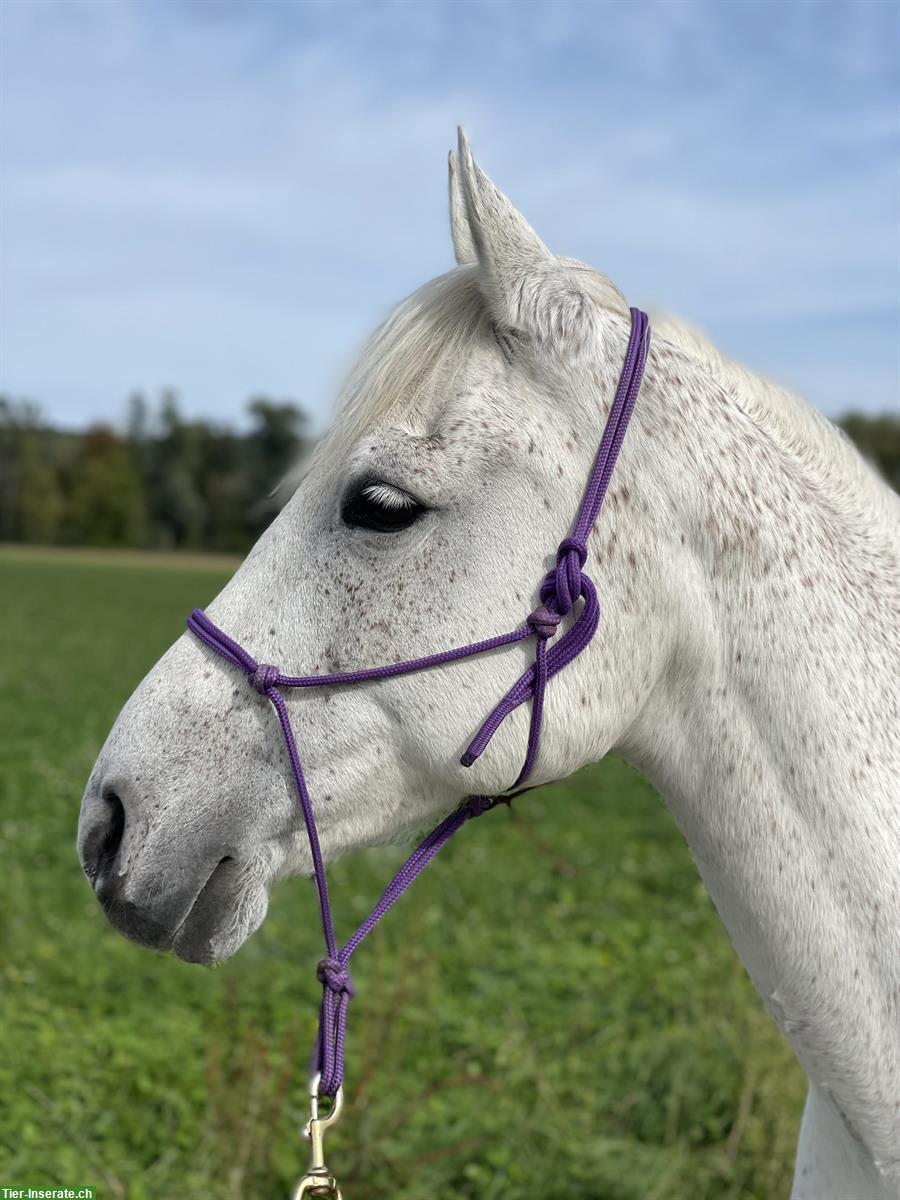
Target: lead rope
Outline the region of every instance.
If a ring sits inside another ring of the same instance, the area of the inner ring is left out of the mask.
[[[343,1078],[347,1012],[354,990],[348,962],[359,945],[446,843],[469,820],[511,800],[513,796],[470,796],[431,832],[400,867],[369,916],[340,949],[336,941],[325,869],[312,807],[293,730],[281,689],[332,686],[393,677],[445,664],[535,637],[535,660],[486,718],[460,759],[467,768],[477,760],[507,716],[528,699],[533,701],[525,761],[512,788],[518,788],[531,773],[539,748],[546,683],[584,650],[596,631],[601,613],[595,586],[583,570],[587,557],[587,540],[599,514],[641,384],[649,343],[649,320],[642,311],[632,308],[630,337],[620,379],[572,534],[564,539],[557,550],[556,563],[540,583],[540,606],[514,631],[462,647],[399,663],[356,671],[314,676],[288,676],[271,664],[260,663],[197,608],[187,620],[187,627],[199,640],[245,674],[252,687],[271,702],[277,714],[309,840],[326,950],[316,970],[323,989],[311,1095],[314,1110],[308,1128],[314,1151],[313,1158],[321,1160],[321,1140],[325,1126],[336,1120]],[[340,1198],[339,1189],[321,1161],[299,1184],[294,1198],[307,1194]],[[579,600],[584,601],[569,630],[550,648],[548,643]],[[328,1118],[318,1118],[317,1102],[320,1097],[332,1097],[333,1106]]]

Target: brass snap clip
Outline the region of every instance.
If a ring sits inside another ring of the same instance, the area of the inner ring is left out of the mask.
[[[306,1174],[299,1180],[293,1193],[292,1200],[302,1200],[306,1197],[328,1200],[342,1200],[342,1194],[335,1179],[328,1170],[324,1160],[324,1149],[323,1144],[325,1131],[338,1121],[343,1105],[343,1093],[340,1087],[331,1103],[329,1111],[323,1116],[319,1116],[319,1087],[321,1075],[317,1073],[310,1081],[309,1089],[311,1114],[303,1132],[310,1142],[310,1163]]]

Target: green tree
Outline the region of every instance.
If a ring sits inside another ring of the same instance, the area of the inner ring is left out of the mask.
[[[284,494],[276,489],[297,459],[304,444],[304,433],[307,421],[306,414],[291,401],[275,401],[259,395],[249,402],[248,407],[252,422],[248,442],[248,464],[250,487],[254,501],[247,514],[249,534],[255,539],[276,514],[284,500]]]
[[[130,445],[119,438],[107,427],[95,426],[85,435],[74,471],[74,482],[69,505],[68,540],[83,544],[103,546],[143,546],[147,536],[147,513],[140,479]]]
[[[177,393],[168,388],[161,396],[159,424],[159,433],[154,442],[149,471],[151,512],[158,539],[163,544],[196,548],[203,546],[208,516],[208,505],[198,479],[202,457],[201,448],[206,435],[206,427],[200,423],[191,424],[182,420]]]
[[[10,541],[19,539],[19,520],[18,501],[20,464],[19,459],[20,441],[18,404],[10,397],[2,395],[0,399],[0,540]]]
[[[64,505],[58,474],[47,460],[38,433],[34,430],[25,430],[20,434],[19,455],[18,508],[18,533],[21,540],[27,543],[51,544],[58,540],[61,531]]]
[[[271,490],[293,463],[301,446],[307,416],[291,401],[275,401],[263,396],[257,396],[249,402],[248,409],[251,419],[250,443],[256,460],[253,465],[259,474],[260,491]]]
[[[896,491],[900,492],[900,414],[885,413],[874,416],[851,412],[840,421],[841,426],[867,458],[874,462],[888,482]]]
[[[16,400],[3,396],[0,400],[0,539],[33,542],[54,542],[59,535],[63,508],[60,472],[51,452],[56,435],[44,426],[38,407],[27,400]]]

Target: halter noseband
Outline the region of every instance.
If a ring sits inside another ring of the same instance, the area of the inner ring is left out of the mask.
[[[317,1076],[312,1097],[337,1097],[343,1078],[347,1007],[354,990],[347,963],[357,947],[455,832],[470,819],[510,800],[512,796],[470,796],[432,831],[401,866],[369,916],[340,949],[335,938],[326,876],[313,812],[295,738],[281,689],[329,686],[393,677],[445,664],[535,637],[535,660],[483,722],[460,760],[466,768],[476,761],[506,717],[529,698],[533,701],[525,761],[511,788],[518,788],[532,771],[539,746],[546,683],[584,650],[596,632],[601,611],[595,587],[583,570],[587,557],[587,542],[603,502],[640,386],[649,346],[649,321],[645,313],[632,307],[630,337],[621,376],[572,533],[559,544],[555,564],[540,585],[540,604],[515,631],[465,646],[397,664],[327,675],[290,677],[271,664],[259,663],[197,608],[188,618],[187,627],[198,639],[246,675],[251,686],[273,704],[280,725],[308,835],[327,953],[316,969],[324,990],[313,1066]],[[570,628],[551,646],[547,645],[580,599],[583,603]]]

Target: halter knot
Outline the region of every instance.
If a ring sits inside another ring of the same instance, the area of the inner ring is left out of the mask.
[[[573,553],[578,558],[579,568],[584,566],[587,558],[587,548],[583,543],[571,537],[566,537],[560,544],[557,551],[557,562]]]
[[[464,801],[464,807],[470,817],[477,817],[501,804],[510,805],[512,797],[500,796],[472,795]]]
[[[545,640],[553,637],[559,624],[562,619],[561,615],[550,610],[546,605],[542,604],[525,619],[536,636]]]
[[[274,684],[280,673],[276,666],[262,663],[257,665],[247,676],[251,685],[258,693],[265,695]]]
[[[323,985],[327,989],[336,995],[346,993],[348,997],[352,997],[355,993],[352,977],[346,965],[337,958],[325,957],[318,963],[316,972],[317,978]]]
[[[582,570],[587,558],[587,550],[583,543],[568,536],[558,546],[556,558],[556,566],[547,573],[540,588],[540,599],[550,612],[560,614],[559,620],[568,614],[582,594]]]

